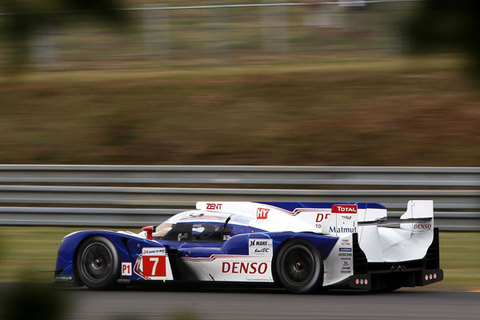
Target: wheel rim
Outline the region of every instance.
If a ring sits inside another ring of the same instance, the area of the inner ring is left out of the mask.
[[[314,257],[308,249],[302,245],[293,245],[285,250],[284,254],[282,255],[280,263],[281,267],[281,272],[284,280],[288,282],[290,285],[298,287],[305,285],[311,281],[314,276],[315,270],[315,262]]]
[[[88,281],[95,282],[100,281],[108,277],[111,273],[113,265],[112,261],[113,261],[112,253],[107,246],[101,243],[92,243],[87,246],[83,252],[81,257],[80,264],[80,270],[83,276],[86,277]]]

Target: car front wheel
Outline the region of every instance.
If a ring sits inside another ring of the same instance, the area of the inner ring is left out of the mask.
[[[92,289],[108,289],[114,286],[119,275],[120,268],[118,254],[113,244],[106,238],[100,236],[96,236],[87,239],[80,246],[76,260],[76,269],[78,277],[81,283]]]

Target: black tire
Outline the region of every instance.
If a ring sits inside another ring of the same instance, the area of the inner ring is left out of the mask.
[[[90,288],[100,290],[110,289],[116,284],[116,280],[118,279],[120,270],[119,259],[117,251],[113,244],[106,238],[99,236],[95,236],[85,240],[79,248],[76,260],[76,273],[80,282]]]
[[[278,252],[274,260],[275,272],[275,280],[289,291],[293,293],[311,293],[318,289],[322,286],[323,278],[323,265],[321,256],[317,249],[309,242],[301,239],[294,239],[289,241],[279,248]]]

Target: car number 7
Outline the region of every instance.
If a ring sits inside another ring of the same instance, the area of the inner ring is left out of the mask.
[[[151,275],[153,276],[157,275],[155,274],[156,272],[157,266],[159,261],[159,257],[149,257],[149,260],[154,262],[153,265]]]

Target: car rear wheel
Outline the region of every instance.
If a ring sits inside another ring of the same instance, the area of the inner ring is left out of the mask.
[[[84,241],[79,248],[76,260],[76,269],[78,277],[81,283],[92,289],[108,289],[114,286],[119,275],[120,268],[118,254],[113,244],[106,238],[99,236],[95,236]]]
[[[275,260],[276,280],[284,287],[291,292],[296,293],[308,293],[314,291],[322,286],[323,276],[323,266],[321,256],[317,249],[313,245],[306,240],[296,239],[288,242],[280,248]]]

